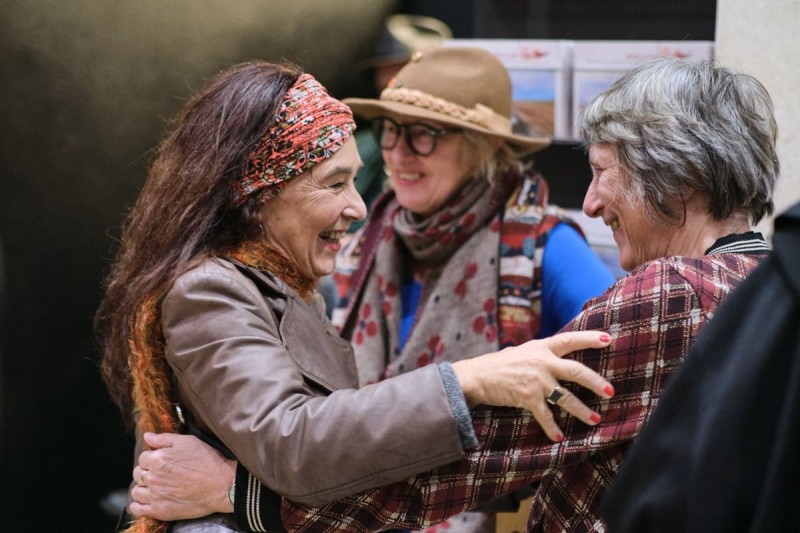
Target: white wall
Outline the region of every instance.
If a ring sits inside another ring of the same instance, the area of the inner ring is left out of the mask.
[[[778,141],[778,153],[781,164],[781,177],[775,194],[776,214],[800,200],[800,98],[798,94],[800,87],[800,0],[717,0],[716,46],[716,58],[722,64],[752,75],[761,81],[769,91],[774,103],[779,130]],[[758,229],[772,235],[772,220],[760,223]]]

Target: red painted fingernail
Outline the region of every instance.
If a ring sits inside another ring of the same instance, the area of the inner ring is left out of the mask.
[[[615,393],[613,386],[609,385],[604,388],[604,392],[610,397],[614,395]]]
[[[564,440],[564,436],[560,433],[556,435],[556,441],[558,442],[562,442]]]
[[[606,334],[602,334],[599,339],[603,342],[609,342],[611,339],[610,335]]]
[[[592,413],[589,418],[590,418],[591,421],[595,423],[599,423],[601,421],[601,417],[596,413]]]

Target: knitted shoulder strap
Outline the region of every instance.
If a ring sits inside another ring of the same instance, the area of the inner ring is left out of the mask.
[[[557,208],[547,205],[548,188],[541,175],[535,174],[526,178],[510,196],[502,215],[499,262],[498,303],[499,344],[501,348],[519,344],[534,338],[539,334],[541,323],[541,272],[544,247],[553,228],[560,223],[569,223],[583,236],[581,229],[572,221],[558,212]]]

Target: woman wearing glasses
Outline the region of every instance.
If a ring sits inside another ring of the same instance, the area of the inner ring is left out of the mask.
[[[335,276],[341,297],[332,319],[354,346],[360,384],[372,383],[428,364],[474,357],[490,350],[553,334],[578,314],[586,300],[603,292],[615,280],[572,223],[547,204],[547,185],[543,177],[523,164],[522,157],[547,146],[550,140],[513,134],[511,126],[511,82],[505,67],[492,54],[477,48],[439,48],[415,55],[378,99],[345,99],[355,114],[371,121],[382,152],[390,190],[372,205],[368,220],[339,257]],[[451,519],[444,527],[458,527],[458,531],[478,531],[489,527],[490,518],[482,513],[468,513]],[[559,428],[550,420],[540,420],[548,434],[558,439]]]
[[[525,166],[520,157],[548,146],[550,140],[511,134],[511,83],[506,69],[491,53],[475,48],[440,48],[415,56],[382,93],[380,99],[345,99],[356,114],[371,120],[381,147],[390,189],[372,208],[366,226],[340,255],[336,275],[341,297],[333,318],[345,337],[354,341],[361,380],[366,384],[432,362],[479,355],[481,347],[509,345],[523,340],[551,335],[576,315],[587,299],[600,293],[615,280],[590,249],[575,227],[547,205],[547,185],[543,177]]]
[[[547,146],[550,140],[511,133],[511,83],[505,67],[491,54],[478,48],[440,48],[415,55],[378,99],[344,99],[356,114],[370,120],[382,150],[390,189],[373,204],[366,223],[339,255],[335,276],[341,296],[332,318],[344,337],[354,344],[360,383],[367,384],[435,362],[457,360],[478,355],[493,347],[502,347],[553,334],[576,315],[588,298],[598,295],[615,280],[584,240],[577,227],[547,203],[547,183],[520,158]],[[550,421],[540,420],[551,437],[556,438],[559,429]]]

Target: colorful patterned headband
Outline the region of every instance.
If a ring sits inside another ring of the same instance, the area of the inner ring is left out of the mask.
[[[259,144],[248,156],[249,162],[248,167],[242,178],[237,184],[234,193],[234,204],[239,206],[256,193],[262,203],[277,195],[291,178],[309,170],[314,166],[332,156],[346,141],[355,129],[352,112],[348,106],[329,96],[325,88],[309,74],[303,74],[287,92],[274,122],[264,135]]]

